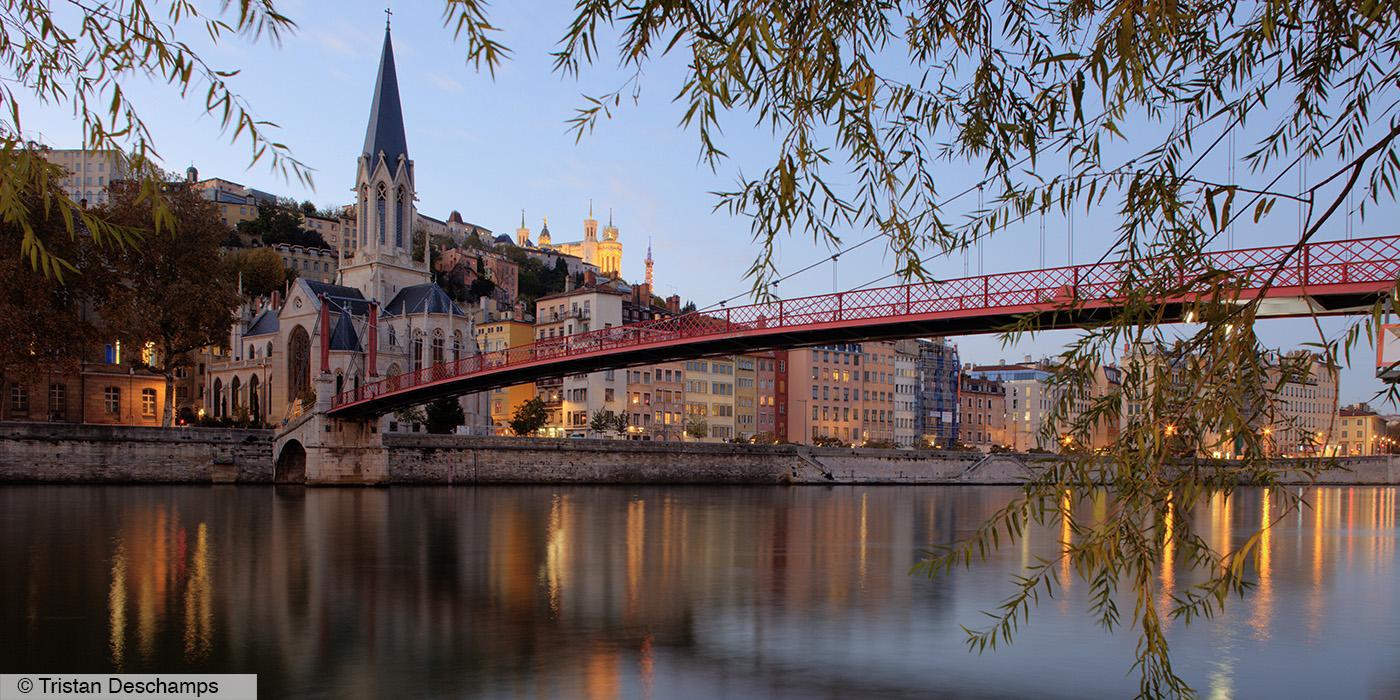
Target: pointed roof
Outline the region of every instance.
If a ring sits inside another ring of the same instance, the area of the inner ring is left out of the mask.
[[[441,314],[449,313],[459,316],[466,315],[437,284],[425,283],[402,288],[384,308],[387,314],[395,316],[424,313],[425,307],[428,313]]]
[[[354,329],[351,314],[343,307],[339,319],[332,331],[329,340],[329,346],[331,350],[339,350],[356,351],[360,350],[358,337]]]
[[[389,29],[386,25],[385,36],[365,140],[363,152],[373,159],[382,151],[391,169],[395,166],[400,155],[407,157],[407,146],[392,46]]]
[[[273,333],[276,333],[279,329],[279,319],[275,310],[268,308],[261,311],[251,324],[248,330],[244,335],[249,337]]]

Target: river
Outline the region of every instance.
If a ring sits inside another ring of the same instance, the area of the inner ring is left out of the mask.
[[[305,490],[239,486],[4,486],[0,496],[0,672],[257,672],[261,697],[857,698],[1070,698],[1131,696],[1136,690],[1132,632],[1105,633],[1086,613],[1083,581],[1038,606],[1015,644],[979,655],[966,650],[960,625],[974,625],[1012,589],[1008,578],[1036,556],[1056,553],[1061,533],[1040,530],[973,567],[933,580],[910,573],[926,548],[966,533],[1015,493],[1007,487],[449,487]],[[1219,617],[1169,628],[1178,671],[1206,698],[1400,698],[1400,574],[1397,487],[1319,489],[1309,510],[1288,515],[1262,539],[1254,590]],[[1214,546],[1241,543],[1279,504],[1257,488],[1205,504],[1194,516]],[[1179,591],[1188,575],[1168,566],[1159,585]]]

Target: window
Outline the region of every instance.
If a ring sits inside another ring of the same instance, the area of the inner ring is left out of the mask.
[[[121,403],[121,388],[109,386],[105,388],[103,393],[104,399],[104,409],[107,414],[112,415],[119,415]]]
[[[29,399],[27,386],[17,383],[11,383],[10,400],[10,410],[15,413],[27,413],[29,409]]]
[[[395,246],[402,248],[404,245],[403,228],[404,212],[404,194],[401,187],[396,200],[395,217]]]
[[[61,383],[51,383],[49,386],[49,409],[51,414],[66,415],[66,385]]]
[[[377,199],[378,237],[378,241],[380,245],[385,245],[386,211],[386,204],[382,191]]]
[[[142,415],[148,417],[153,417],[156,415],[157,393],[155,389],[149,388],[141,390],[141,405]]]

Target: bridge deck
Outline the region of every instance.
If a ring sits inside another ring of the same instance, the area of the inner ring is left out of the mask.
[[[1080,327],[1107,319],[1123,303],[1124,291],[1145,279],[1170,282],[1179,293],[1161,301],[1164,320],[1177,321],[1192,303],[1211,298],[1214,282],[1230,277],[1242,300],[1258,298],[1305,301],[1273,311],[1270,315],[1340,314],[1359,311],[1393,289],[1400,278],[1400,236],[1213,252],[1186,269],[1161,259],[1136,264],[1114,262],[989,275],[869,289],[747,305],[587,332],[443,363],[375,382],[336,396],[331,415],[376,415],[443,396],[458,395],[565,375],[710,356],[858,341],[999,332],[1029,314],[1040,330]]]

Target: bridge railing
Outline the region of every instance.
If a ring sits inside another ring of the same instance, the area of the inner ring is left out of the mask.
[[[433,365],[364,385],[336,396],[335,406],[371,400],[417,386],[504,368],[666,342],[704,339],[763,329],[790,328],[946,312],[989,311],[1033,305],[1099,302],[1120,297],[1124,289],[1136,284],[1168,282],[1184,287],[1210,274],[1230,275],[1233,286],[1248,292],[1265,286],[1300,287],[1397,280],[1400,275],[1400,240],[1399,236],[1255,248],[1214,252],[1185,259],[1151,258],[1131,264],[1119,261],[969,277],[778,300],[698,312],[536,341],[530,344]]]

